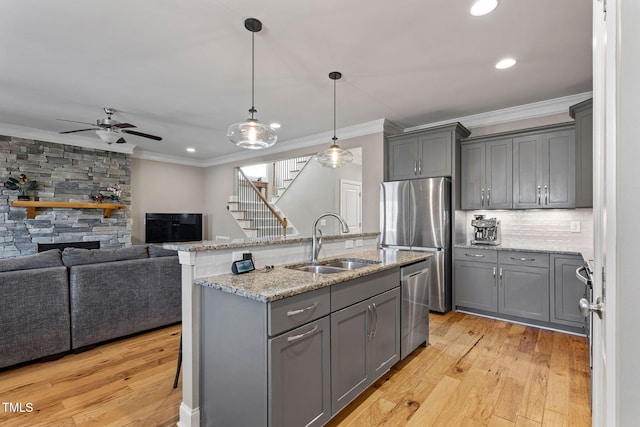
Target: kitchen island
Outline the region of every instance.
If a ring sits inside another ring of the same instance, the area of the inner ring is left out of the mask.
[[[388,337],[383,319],[391,312],[395,313],[395,322],[399,323],[399,267],[428,259],[429,253],[378,251],[378,232],[325,237],[321,260],[338,257],[377,261],[361,268],[333,274],[314,274],[286,268],[284,264],[298,264],[310,260],[310,238],[300,237],[270,241],[200,242],[181,244],[164,244],[165,248],[178,250],[182,268],[183,330],[182,335],[183,357],[183,400],[181,404],[179,426],[220,425],[221,419],[212,418],[224,402],[241,402],[252,396],[255,406],[245,404],[242,413],[254,414],[249,425],[269,425],[267,420],[274,412],[267,413],[267,406],[272,404],[273,390],[268,389],[267,378],[274,378],[274,371],[266,369],[269,358],[267,343],[278,334],[290,333],[293,326],[277,319],[279,314],[293,312],[295,323],[306,319],[305,315],[327,311],[319,330],[328,331],[329,313],[331,309],[331,293],[346,283],[353,284],[354,291],[343,288],[342,299],[348,303],[363,302],[369,327],[368,334],[372,336],[371,324],[380,325],[379,336]],[[232,260],[241,259],[244,252],[251,252],[255,260],[256,271],[240,275],[228,274]],[[303,302],[308,297],[321,299],[301,308],[300,317],[285,305]],[[329,349],[327,332],[313,336],[321,336],[324,348]],[[242,368],[236,371],[227,369],[225,363]],[[255,391],[261,380],[265,387]],[[385,298],[373,301],[381,295],[385,293]],[[220,384],[226,392],[219,393]],[[230,411],[237,407],[226,405]],[[325,356],[322,363],[330,362]]]

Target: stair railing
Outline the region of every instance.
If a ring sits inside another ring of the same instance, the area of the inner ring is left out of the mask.
[[[240,168],[236,168],[237,172],[236,191],[238,206],[238,210],[252,212],[251,218],[245,218],[253,220],[252,227],[257,230],[257,237],[277,237],[281,236],[286,237],[287,226],[288,224],[287,219],[280,216],[272,207],[267,200],[268,186],[263,187],[266,191],[264,196],[259,188],[244,173]]]
[[[284,192],[278,196],[279,199],[287,190],[295,178],[300,175],[302,171],[308,164],[311,156],[303,156],[290,159],[282,160],[273,163],[273,175],[272,180],[274,184],[274,196],[279,188],[285,188]],[[304,165],[299,170],[299,164],[304,162]],[[292,178],[292,172],[298,173]]]

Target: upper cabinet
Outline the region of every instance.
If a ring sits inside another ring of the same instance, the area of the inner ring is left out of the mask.
[[[455,144],[459,139],[469,135],[469,131],[458,122],[450,125],[440,126],[428,129],[394,135],[387,137],[387,177],[388,181],[445,176],[452,176],[455,170],[454,163]]]
[[[512,207],[512,139],[489,139],[487,140],[461,145],[460,154],[461,197],[461,209],[508,209]]]
[[[513,208],[519,209],[536,208],[575,208],[575,133],[572,125],[564,129],[558,129],[554,131],[513,138]]]
[[[460,205],[463,210],[512,209],[571,208],[575,207],[576,154],[575,147],[575,132],[573,123],[561,124],[465,139],[460,144]]]
[[[592,99],[589,99],[570,107],[570,116],[575,119],[576,158],[575,162],[576,168],[576,174],[575,207],[580,208],[589,208],[593,206],[593,118]]]

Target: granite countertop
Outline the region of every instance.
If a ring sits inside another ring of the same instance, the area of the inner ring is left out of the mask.
[[[334,274],[316,274],[290,269],[283,265],[276,266],[271,270],[262,269],[239,275],[228,274],[199,278],[195,280],[195,284],[220,290],[263,302],[270,302],[346,281],[371,274],[428,259],[432,255],[424,252],[385,250],[373,250],[369,251],[355,252],[343,256],[321,259],[319,263],[333,259],[344,258],[352,258],[379,261],[379,263],[357,269]]]
[[[279,238],[251,238],[228,240],[214,240],[194,242],[164,243],[163,246],[166,249],[191,252],[215,250],[246,247],[270,245],[298,243],[307,242],[311,241],[311,235],[296,235],[294,236]],[[326,235],[322,237],[324,241],[343,239],[354,239],[379,236],[380,232],[371,232],[367,233],[350,233],[335,235]]]
[[[489,249],[487,250],[504,250],[528,252],[539,252],[555,254],[582,256],[585,260],[589,260],[593,258],[593,249],[587,248],[578,248],[560,247],[535,243],[525,245],[504,243],[499,245],[474,245],[466,243],[458,243],[454,245],[457,248]]]

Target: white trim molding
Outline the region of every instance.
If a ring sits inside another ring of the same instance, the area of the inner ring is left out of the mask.
[[[405,132],[416,130],[425,129],[454,122],[459,122],[468,128],[480,127],[511,122],[519,120],[541,117],[561,113],[568,113],[569,107],[592,97],[592,92],[586,92],[580,94],[572,95],[503,109],[462,117],[417,126],[404,129]]]

